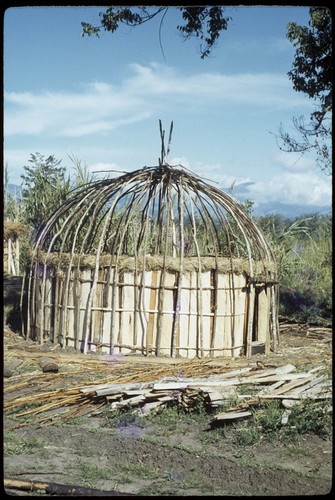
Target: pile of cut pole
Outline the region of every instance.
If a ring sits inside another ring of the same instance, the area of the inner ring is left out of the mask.
[[[245,367],[241,367],[230,370],[225,367],[211,366],[208,361],[193,364],[189,362],[182,365],[183,369],[176,370],[176,366],[151,365],[115,363],[108,379],[98,385],[88,381],[76,386],[68,380],[65,373],[57,372],[26,374],[19,374],[10,378],[5,385],[5,412],[15,411],[12,418],[21,422],[13,428],[27,425],[28,420],[21,420],[22,417],[34,418],[34,423],[41,425],[52,425],[75,416],[96,415],[105,410],[108,404],[112,411],[132,409],[142,416],[172,403],[190,411],[201,404],[208,412],[229,402],[230,410],[216,414],[211,423],[212,426],[221,425],[225,422],[251,416],[252,407],[269,400],[279,399],[284,409],[282,424],[287,423],[292,406],[307,400],[323,400],[332,398],[332,383],[324,373],[325,367],[316,367],[307,372],[297,372],[295,366],[291,364],[277,367],[264,366],[261,362]],[[25,394],[17,396],[17,390],[23,390]],[[179,374],[189,373],[188,377]],[[232,399],[236,403],[231,407]]]
[[[227,421],[248,417],[252,415],[250,410],[252,406],[269,400],[280,399],[285,410],[283,414],[282,425],[287,423],[292,406],[307,400],[317,400],[328,399],[332,397],[332,383],[323,374],[317,375],[323,367],[316,367],[305,373],[295,373],[296,367],[290,364],[281,367],[265,368],[259,362],[256,367],[248,367],[206,377],[198,378],[166,377],[156,382],[121,384],[110,383],[81,389],[82,393],[100,398],[104,395],[112,410],[125,409],[136,409],[139,415],[143,416],[160,407],[174,401],[185,409],[191,409],[200,403],[208,409],[223,406],[234,394],[236,401],[235,407],[227,411],[216,414],[212,421],[211,427]],[[236,397],[237,387],[246,385],[252,394],[240,394]],[[261,389],[255,393],[256,388]]]

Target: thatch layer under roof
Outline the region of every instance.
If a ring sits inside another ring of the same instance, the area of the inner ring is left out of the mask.
[[[164,269],[169,272],[179,272],[181,269],[180,257],[169,257],[165,258],[160,255],[146,255],[143,260],[136,261],[135,257],[127,256],[122,256],[100,255],[99,264],[99,268],[108,267],[117,267],[118,271],[131,272],[142,272],[143,268],[147,271],[156,271]],[[204,272],[215,270],[221,273],[234,273],[236,274],[249,273],[250,267],[250,262],[246,259],[240,258],[236,258],[232,260],[226,257],[213,257],[207,256],[202,258],[192,257],[184,257],[182,265],[182,272],[186,273],[191,272]],[[95,269],[96,261],[96,256],[92,255],[82,255],[66,253],[61,254],[40,252],[36,258],[36,262],[57,268],[62,269],[66,268],[70,265],[74,267]],[[274,261],[257,261],[253,262],[254,274],[259,277],[267,278],[270,274],[275,273],[276,269]]]
[[[11,238],[11,239],[15,239],[21,234],[27,233],[28,232],[28,228],[23,224],[19,222],[11,221],[5,221],[4,224],[4,239],[7,240]]]

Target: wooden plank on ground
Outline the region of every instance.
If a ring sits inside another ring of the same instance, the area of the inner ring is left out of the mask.
[[[282,426],[283,425],[287,425],[289,417],[291,413],[291,410],[290,409],[286,409],[283,413],[281,421]]]
[[[308,377],[301,378],[297,380],[294,380],[283,385],[276,389],[271,393],[269,393],[269,396],[277,394],[281,394],[286,393],[297,387],[305,384],[311,380],[312,380],[313,376],[309,375]]]
[[[258,396],[260,396],[264,394],[272,393],[273,391],[286,383],[286,381],[284,380],[280,380],[269,386],[267,386],[259,392],[258,391]]]
[[[157,400],[159,401],[154,401],[146,403],[140,408],[140,411],[139,416],[145,416],[151,412],[151,411],[156,409],[164,404],[165,401],[163,401]]]
[[[299,380],[305,380],[306,378],[306,381],[312,380],[313,376],[311,375],[308,376],[306,373],[297,373],[295,374],[277,374],[272,376],[264,377],[260,377],[262,376],[251,378],[251,376],[248,380],[248,383],[263,384],[261,383],[275,382],[279,380],[290,381],[298,379]]]
[[[153,388],[154,391],[156,391],[177,390],[184,389],[189,386],[190,382],[171,382],[161,383],[157,382],[159,383],[154,383]]]
[[[145,397],[144,395],[141,395],[137,396],[120,401],[117,401],[113,403],[113,407],[116,408],[121,408],[129,406],[135,406],[144,401],[145,401]]]
[[[140,383],[138,384],[110,384],[105,387],[101,389],[96,389],[96,388],[91,392],[95,392],[97,396],[110,395],[111,395],[115,393],[124,392],[132,390],[136,390],[141,391],[142,389],[146,390],[150,388],[152,384],[144,383]]]
[[[332,394],[331,393],[321,394],[312,394],[305,396],[304,397],[304,393],[286,393],[284,394],[270,394],[268,395],[266,394],[259,397],[259,400],[274,399],[281,399],[285,398],[290,399],[294,399],[302,401],[309,399],[314,400],[330,399],[332,398]]]
[[[287,399],[282,399],[281,403],[283,407],[287,409],[291,409],[293,406],[301,404],[299,403],[301,402],[297,400]]]
[[[303,385],[296,388],[293,392],[301,393],[305,391],[310,390],[313,392],[313,387],[314,389],[314,392],[314,393],[319,391],[321,387],[320,388],[320,383],[324,378],[324,376],[322,375],[320,376],[315,378]],[[314,388],[316,385],[317,387]]]
[[[286,374],[288,374],[296,370],[295,366],[291,364],[287,364],[280,367],[270,368],[262,370],[250,370],[249,373],[245,374],[244,377],[251,378],[263,377],[263,378],[271,376]]]
[[[226,412],[217,414],[213,419],[214,422],[226,420],[234,420],[251,416],[253,414],[249,411],[233,411],[229,412]]]
[[[236,377],[237,375],[243,376],[247,373],[252,371],[254,369],[251,367],[245,367],[247,368],[243,368],[235,370],[225,372],[221,374],[217,374],[207,377],[206,378],[206,379],[211,380],[218,379],[218,380]]]

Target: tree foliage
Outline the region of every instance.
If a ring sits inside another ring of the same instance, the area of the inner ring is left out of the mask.
[[[70,190],[70,180],[65,178],[66,167],[61,166],[61,160],[58,160],[52,155],[46,158],[39,153],[31,154],[30,165],[24,166],[25,174],[21,175],[23,181],[22,188],[22,206],[24,219],[36,232],[41,226],[65,200]]]
[[[293,123],[298,135],[298,139],[285,132],[281,126],[279,131],[280,149],[290,152],[304,152],[312,151],[316,152],[316,160],[322,170],[326,173],[331,173],[331,122],[330,113],[332,109],[332,23],[330,10],[324,7],[312,7],[309,12],[310,16],[309,27],[299,26],[295,23],[289,23],[287,29],[287,37],[296,49],[295,56],[292,68],[288,75],[293,85],[294,90],[305,93],[316,102],[317,110],[312,112],[308,120],[302,116],[293,118]]]
[[[200,41],[200,51],[202,59],[208,57],[219,38],[222,31],[227,29],[230,16],[224,16],[224,8],[220,6],[206,6],[202,7],[196,6],[171,7],[162,6],[149,9],[145,7],[140,6],[138,7],[108,7],[105,12],[99,14],[101,21],[100,27],[82,21],[82,36],[89,35],[87,36],[95,35],[99,37],[101,30],[104,30],[113,33],[119,28],[120,24],[133,27],[141,25],[151,20],[156,17],[161,17],[160,30],[165,16],[170,9],[175,8],[180,11],[183,23],[177,25],[177,29],[185,40],[196,36]]]

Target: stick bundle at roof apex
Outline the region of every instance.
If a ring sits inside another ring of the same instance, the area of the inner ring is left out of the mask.
[[[160,129],[161,143],[161,157],[159,160],[159,166],[168,165],[168,157],[170,150],[173,126],[173,121],[171,122],[170,129],[168,144],[167,150],[165,150],[165,141],[164,143],[165,130],[162,129],[162,123],[160,119],[159,122]]]

